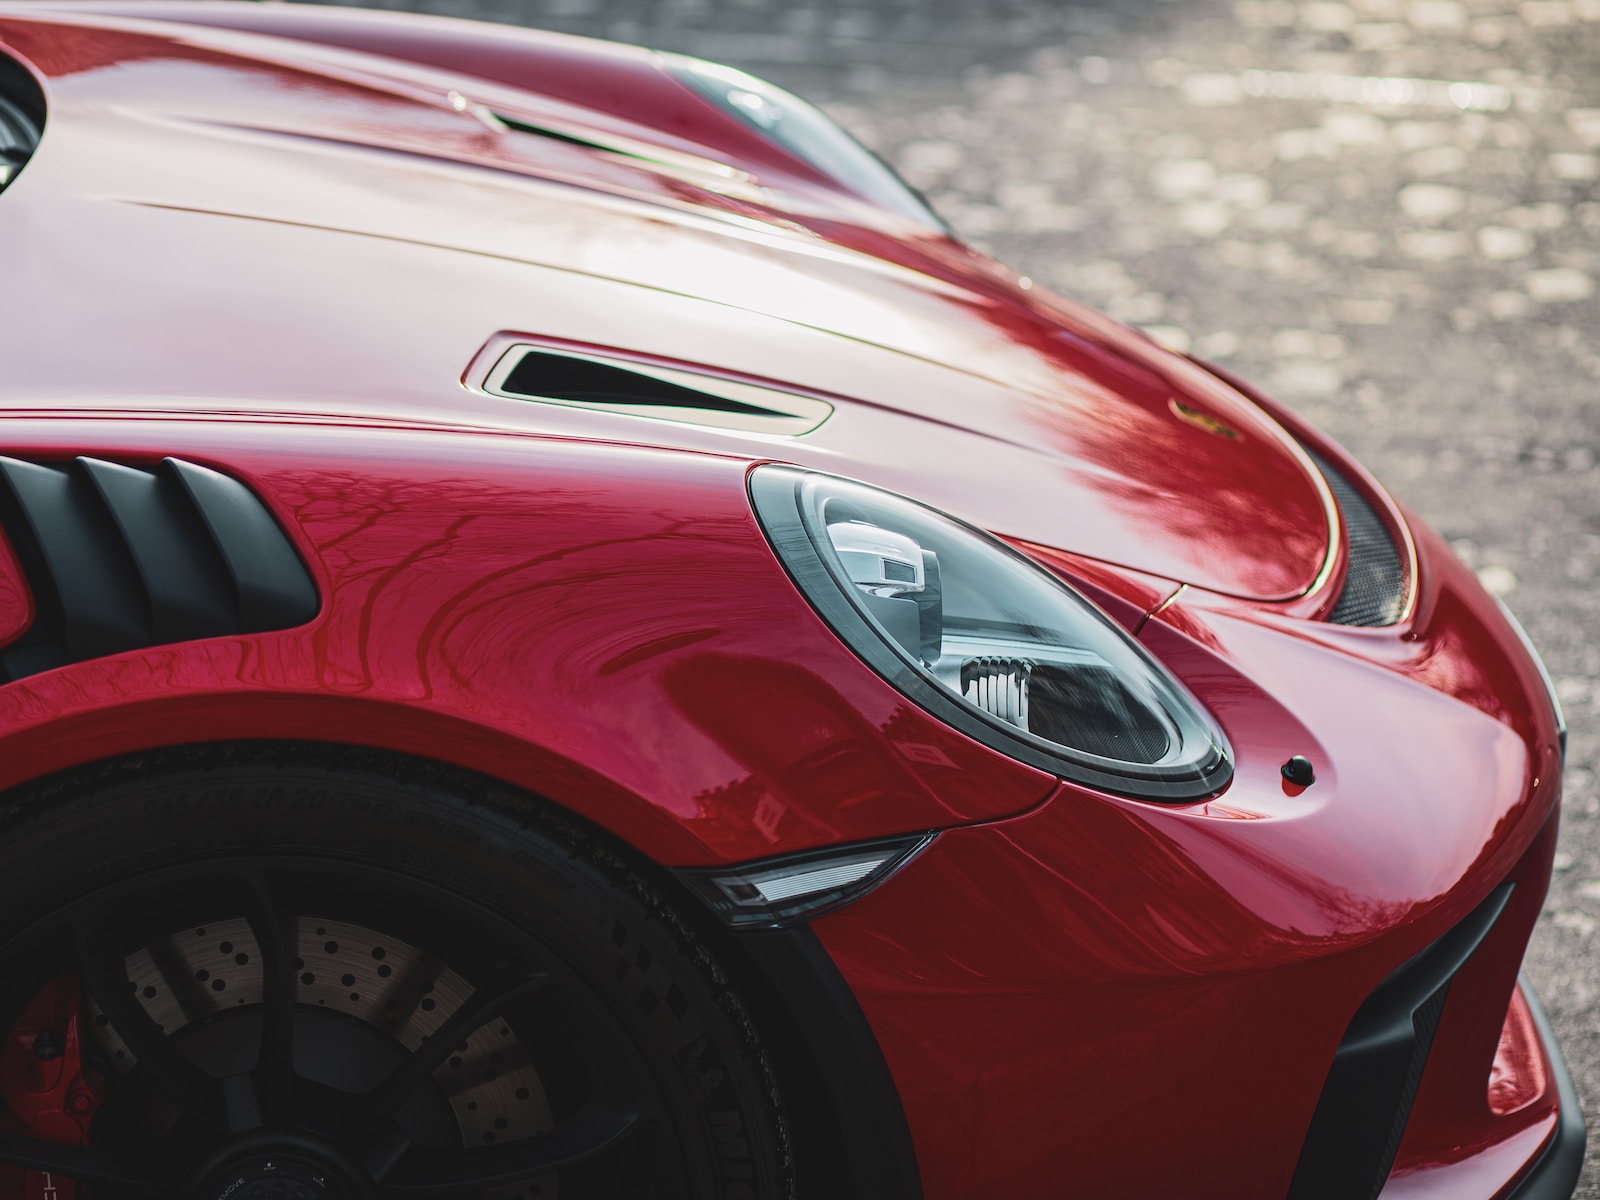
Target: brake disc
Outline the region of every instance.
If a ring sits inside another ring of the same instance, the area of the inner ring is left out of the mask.
[[[297,944],[297,1004],[304,1009],[325,1009],[370,1025],[412,1051],[438,1030],[471,994],[472,988],[444,963],[406,943],[351,923],[300,917]],[[228,1011],[263,1002],[263,974],[257,941],[246,920],[232,919],[182,931],[152,942],[125,958],[126,971],[148,1015],[169,1036]],[[553,1127],[547,1095],[526,1047],[508,1022],[494,1019],[472,1033],[433,1078],[454,1113],[464,1146],[528,1138]],[[89,1041],[115,1075],[126,1075],[137,1060],[93,1003],[86,1007]]]

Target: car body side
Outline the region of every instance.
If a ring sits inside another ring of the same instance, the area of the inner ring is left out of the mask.
[[[174,455],[244,480],[273,512],[308,565],[322,601],[316,619],[295,629],[164,645],[72,665],[0,686],[0,789],[95,759],[235,739],[331,742],[414,755],[491,775],[595,824],[661,870],[735,863],[896,834],[939,832],[931,848],[879,890],[811,927],[868,1021],[898,1090],[928,1197],[1047,1194],[1065,1177],[1084,1194],[1283,1196],[1349,1015],[1386,977],[1511,881],[1506,911],[1452,986],[1386,1196],[1505,1195],[1559,1130],[1558,1063],[1525,1036],[1509,1053],[1520,958],[1548,885],[1560,792],[1559,731],[1538,670],[1503,614],[1437,536],[1396,508],[1346,456],[1260,397],[989,267],[933,234],[813,212],[801,248],[683,213],[634,221],[629,237],[664,246],[657,269],[729,237],[767,270],[685,296],[550,249],[495,259],[444,218],[424,245],[421,204],[382,227],[333,229],[289,189],[252,214],[224,182],[201,178],[181,205],[139,156],[195,165],[171,130],[196,119],[161,90],[240,47],[103,21],[152,57],[107,48],[92,16],[50,21],[18,9],[0,20],[0,41],[55,66],[54,138],[3,201],[0,239],[49,294],[11,298],[4,320],[30,338],[73,307],[76,342],[42,348],[4,387],[3,455],[48,463],[86,456],[140,466]],[[1213,712],[1235,753],[1234,780],[1220,796],[1172,807],[1093,792],[1006,758],[925,714],[867,667],[817,616],[774,555],[749,507],[748,474],[768,460],[831,468],[930,499],[1020,545],[1116,617]],[[532,339],[611,348],[647,325],[625,351],[787,385],[837,405],[824,439],[775,440],[577,416],[484,395],[479,370],[494,347]],[[1399,625],[1364,631],[1325,624],[1343,568],[1339,519],[1306,445],[1368,490],[1412,556],[1408,611]],[[532,61],[502,46],[383,32],[355,44],[505,85]],[[149,139],[111,146],[130,128],[91,46],[120,61],[180,64],[132,97]],[[839,284],[871,332],[857,340],[759,287]],[[0,626],[14,638],[30,622],[29,588],[14,560],[0,559]],[[229,155],[301,167],[258,124],[228,133]],[[1193,450],[1199,467],[1151,480],[1110,470],[1117,453],[1174,460]],[[688,128],[681,148],[719,149],[755,172],[774,154]],[[60,148],[74,140],[130,166],[118,192]],[[1043,427],[1085,451],[1071,462],[1016,450]],[[203,310],[242,263],[253,295],[234,313]],[[280,87],[299,67],[229,67],[244,89]],[[329,169],[384,172],[386,151],[335,149]],[[148,289],[103,261],[116,244],[138,244]],[[1495,1065],[1525,1082],[1513,1105],[1490,1105]],[[1314,761],[1318,781],[1300,789],[1278,771],[1292,754]],[[638,60],[618,51],[614,89],[630,93]],[[47,216],[52,203],[84,219],[70,239]],[[1168,413],[1169,393],[1229,433]],[[1071,374],[1070,404],[1036,399]],[[1158,550],[1112,553],[1142,535]],[[992,450],[987,469],[955,466]]]

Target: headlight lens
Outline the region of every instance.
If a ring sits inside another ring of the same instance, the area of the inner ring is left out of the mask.
[[[907,499],[848,480],[770,464],[752,472],[750,486],[756,513],[783,563],[824,619],[865,660],[914,702],[984,743],[1016,758],[1090,786],[1147,799],[1186,802],[1220,790],[1232,773],[1222,732],[1188,691],[1106,616],[1049,572],[978,530]]]

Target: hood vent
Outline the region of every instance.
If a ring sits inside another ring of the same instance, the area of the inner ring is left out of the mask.
[[[0,457],[0,521],[31,588],[36,612],[31,629],[0,652],[0,676],[12,680],[67,664],[147,647],[202,638],[284,629],[307,622],[320,607],[312,579],[280,526],[259,499],[242,482],[195,464],[168,458],[155,469],[133,468],[81,456],[70,464],[47,465]]]
[[[814,398],[711,376],[618,359],[551,351],[540,347],[516,346],[505,354],[487,379],[485,389],[495,395],[726,429],[793,436],[812,432],[832,413],[832,405]]]
[[[574,126],[562,127],[556,122],[533,123],[498,111],[481,110],[483,118],[494,127],[578,147],[613,157],[645,169],[685,181],[703,189],[747,200],[760,200],[764,195],[751,174],[730,165],[691,153],[675,150],[612,132]]]

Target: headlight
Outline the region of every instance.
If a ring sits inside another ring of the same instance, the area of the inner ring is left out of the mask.
[[[1051,573],[978,530],[901,497],[843,479],[771,464],[752,471],[750,487],[756,513],[784,566],[820,614],[857,654],[915,703],[996,750],[1079,783],[1130,796],[1167,801],[1195,800],[1220,790],[1232,773],[1224,736],[1194,698],[1120,628]]]

